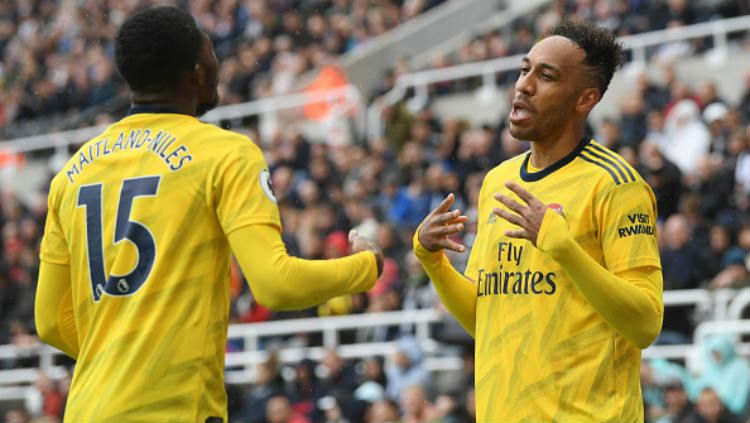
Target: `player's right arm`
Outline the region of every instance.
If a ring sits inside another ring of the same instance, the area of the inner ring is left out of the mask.
[[[336,296],[361,292],[369,289],[373,286],[382,269],[383,256],[378,248],[354,232],[349,236],[353,251],[361,251],[347,257],[329,260],[306,260],[289,256],[278,228],[270,225],[250,225],[229,234],[230,245],[241,268],[250,285],[255,299],[261,304],[273,310],[298,309],[306,308],[320,304]]]
[[[449,236],[462,231],[467,218],[461,215],[459,210],[450,210],[455,198],[452,193],[446,199],[427,216],[416,231],[413,241],[415,255],[421,263],[425,271],[433,283],[442,302],[471,336],[475,336],[475,323],[476,289],[473,283],[453,267],[443,250],[446,249],[458,252],[463,252],[465,247],[449,239]]]

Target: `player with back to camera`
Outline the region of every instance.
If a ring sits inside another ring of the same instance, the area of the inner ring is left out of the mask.
[[[661,267],[655,232],[656,206],[651,188],[620,156],[583,134],[586,117],[604,94],[615,70],[622,63],[622,49],[610,33],[585,23],[564,21],[551,31],[551,35],[536,43],[523,60],[508,121],[511,134],[517,139],[531,141],[531,151],[505,161],[486,174],[479,197],[477,234],[464,276],[454,269],[442,250],[465,251],[451,236],[462,231],[467,218],[452,208],[452,193],[423,221],[413,240],[415,251],[446,306],[475,340],[477,422],[643,422],[644,414],[639,380],[641,353],[660,333],[663,312]]]
[[[218,64],[210,40],[187,12],[171,7],[156,7],[134,14],[123,23],[114,41],[117,67],[132,91],[130,114],[81,147],[52,182],[48,200],[49,211],[40,253],[41,263],[35,315],[39,337],[77,360],[65,414],[65,422],[227,422],[227,403],[223,374],[228,322],[230,256],[234,253],[257,301],[273,309],[293,309],[310,307],[339,295],[363,291],[372,287],[381,270],[383,258],[379,248],[355,233],[349,234],[354,254],[337,260],[311,261],[289,257],[280,235],[280,218],[262,151],[246,137],[200,122],[197,117],[216,105]]]

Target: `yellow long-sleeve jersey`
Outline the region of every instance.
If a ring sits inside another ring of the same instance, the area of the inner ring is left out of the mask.
[[[442,300],[475,339],[477,423],[512,422],[643,422],[643,410],[639,379],[641,350],[652,342],[660,330],[663,312],[661,270],[655,231],[656,207],[652,191],[635,170],[617,154],[586,138],[566,157],[547,168],[535,171],[529,167],[529,153],[507,161],[486,174],[479,199],[477,235],[464,276],[456,271],[442,252],[428,252],[414,236],[415,251],[434,283]],[[499,192],[519,199],[503,185],[507,181],[517,182],[549,207],[543,219],[536,245],[527,240],[506,237],[505,231],[518,228],[493,214],[494,207],[505,207],[493,198]]]
[[[227,411],[223,375],[228,320],[230,255],[234,251],[257,298],[275,308],[298,308],[316,304],[336,295],[365,290],[373,285],[377,275],[374,255],[364,252],[339,260],[312,262],[288,257],[280,237],[281,225],[267,167],[259,148],[244,136],[209,125],[187,115],[168,113],[134,113],[107,128],[103,134],[84,144],[52,181],[48,202],[49,210],[41,251],[41,265],[35,317],[41,338],[77,359],[65,415],[65,422],[227,422]]]

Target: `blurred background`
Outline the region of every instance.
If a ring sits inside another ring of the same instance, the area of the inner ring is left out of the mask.
[[[113,36],[125,17],[142,7],[168,3],[187,9],[212,39],[220,60],[220,106],[202,119],[249,136],[265,150],[281,212],[286,244],[291,254],[306,258],[333,258],[348,254],[346,231],[355,228],[381,245],[386,257],[384,272],[371,292],[338,298],[305,311],[274,313],[255,302],[236,265],[232,273],[232,301],[226,373],[230,421],[258,423],[350,422],[461,423],[474,421],[473,342],[445,310],[410,248],[415,225],[450,191],[471,220],[461,240],[470,249],[476,229],[477,197],[485,172],[529,147],[509,134],[505,120],[521,58],[541,35],[563,17],[592,21],[618,35],[626,50],[627,62],[590,118],[588,133],[626,158],[652,186],[657,197],[666,307],[663,333],[645,353],[641,376],[647,422],[749,422],[750,363],[750,2],[746,0],[526,0],[522,2],[490,0],[0,0],[0,392],[0,418],[12,423],[61,421],[74,363],[36,338],[33,317],[39,243],[46,212],[46,193],[50,179],[81,144],[127,113],[127,89],[113,64]],[[449,255],[456,268],[463,270],[468,254]]]

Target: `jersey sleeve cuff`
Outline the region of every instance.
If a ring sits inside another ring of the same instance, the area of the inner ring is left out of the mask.
[[[426,265],[431,264],[435,264],[439,263],[444,255],[444,251],[441,250],[434,252],[428,250],[423,246],[419,240],[418,236],[419,232],[419,228],[418,227],[414,234],[413,239],[413,246],[415,254],[419,261]]]
[[[551,209],[547,209],[543,218],[537,237],[537,241],[536,245],[538,249],[553,256],[559,252],[564,251],[567,243],[570,239],[568,227],[564,217]]]

